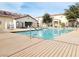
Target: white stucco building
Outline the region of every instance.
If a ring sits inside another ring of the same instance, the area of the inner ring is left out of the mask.
[[[6,11],[0,11],[0,29],[6,29],[4,30],[11,29],[24,28],[26,28],[32,26],[37,27],[37,25],[38,21],[34,18],[29,15],[21,15],[14,13],[13,13]]]
[[[67,20],[65,15],[63,14],[52,14],[54,15],[50,15],[52,19],[52,25],[55,27],[61,27],[60,23],[64,23],[66,27],[68,24],[68,20]],[[40,17],[36,17],[36,18],[38,21],[40,26],[46,26],[42,23],[43,17],[42,16]]]
[[[30,28],[30,26],[37,27],[37,25],[38,21],[34,18],[29,15],[28,15],[14,19],[16,20],[16,27],[19,28],[25,28],[29,26]]]

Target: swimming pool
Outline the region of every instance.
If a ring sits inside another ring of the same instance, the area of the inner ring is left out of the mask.
[[[38,30],[30,31],[18,32],[16,33],[23,35],[27,35],[28,36],[40,38],[48,40],[52,40],[52,39],[56,38],[56,37],[69,32],[74,31],[71,29],[58,29],[49,28],[40,30],[36,31]]]

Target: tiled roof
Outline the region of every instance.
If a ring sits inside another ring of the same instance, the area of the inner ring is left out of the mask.
[[[30,17],[38,22],[36,19],[29,15],[24,15],[24,16],[16,18],[14,19],[18,19],[26,17]]]
[[[22,15],[19,15],[19,14],[6,11],[0,10],[0,16],[6,16],[14,18],[22,17]]]
[[[11,17],[15,19],[26,17],[28,15],[25,15],[14,13],[7,11],[0,10],[0,16],[6,16]]]
[[[54,14],[52,15],[49,16],[56,16],[63,15],[65,14]]]
[[[65,14],[53,14],[51,15],[49,16],[56,16],[63,15]],[[40,17],[35,17],[38,18],[42,18],[44,16],[38,16]]]
[[[17,20],[18,19],[26,17],[30,17],[35,20],[37,21],[37,20],[29,15],[25,15],[24,13],[24,15],[22,14],[12,13],[12,12],[0,10],[0,16],[5,16],[13,18]]]

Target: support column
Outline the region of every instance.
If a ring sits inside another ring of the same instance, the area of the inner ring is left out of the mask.
[[[23,27],[25,27],[25,22],[23,22]]]
[[[59,18],[58,20],[58,29],[59,27]]]
[[[54,19],[53,21],[53,29],[54,27]]]
[[[16,20],[13,20],[14,29],[16,29]]]
[[[7,22],[5,22],[5,28],[7,31]]]

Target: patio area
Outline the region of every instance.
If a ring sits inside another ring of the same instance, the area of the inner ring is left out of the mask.
[[[0,56],[3,57],[3,56],[8,57],[41,57],[39,56],[44,57],[70,57],[68,56],[73,57],[71,56],[75,57],[79,57],[79,29],[75,30],[77,31],[73,31],[69,33],[68,33],[56,38],[57,39],[51,40],[46,40],[35,38],[30,39],[30,37],[19,35],[21,34],[9,33],[0,33]]]

